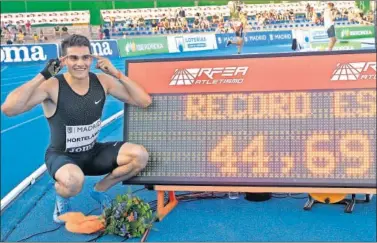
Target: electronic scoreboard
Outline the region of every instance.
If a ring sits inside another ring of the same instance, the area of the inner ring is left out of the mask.
[[[150,153],[149,164],[139,175],[126,183],[158,185],[278,186],[376,188],[376,54],[373,50],[353,52],[305,53],[201,58],[156,60],[127,60],[127,76],[142,85],[153,98],[153,104],[146,109],[125,105],[124,139],[129,142],[143,145]]]

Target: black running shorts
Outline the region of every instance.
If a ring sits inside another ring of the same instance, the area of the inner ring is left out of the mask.
[[[336,36],[335,28],[333,24],[332,26],[327,29],[327,33],[329,38],[332,38]]]
[[[69,153],[55,150],[51,148],[48,148],[45,155],[45,163],[48,171],[51,176],[55,179],[55,174],[58,170],[58,169],[67,164],[73,164],[79,166],[85,175],[92,176],[104,175],[111,172],[118,167],[117,160],[118,153],[121,147],[125,142],[107,142],[105,143],[96,143],[90,151],[81,153]]]

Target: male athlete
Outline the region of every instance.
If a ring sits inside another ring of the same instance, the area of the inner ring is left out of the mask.
[[[329,39],[329,41],[328,50],[331,51],[335,45],[337,40],[336,38],[335,23],[336,14],[337,12],[335,8],[333,3],[329,3],[328,2],[327,7],[324,12],[324,22],[325,28],[327,32]]]
[[[238,49],[238,54],[241,54],[242,49],[244,41],[243,38],[243,23],[240,21],[233,21],[232,26],[235,32],[236,38],[236,40],[235,41],[229,40],[228,41],[226,45],[227,48],[230,44],[236,44]]]
[[[124,75],[112,65],[108,59],[98,56],[91,55],[89,40],[85,36],[73,35],[62,41],[63,58],[49,61],[44,69],[31,80],[19,87],[9,94],[1,109],[8,116],[14,116],[29,110],[38,104],[42,104],[44,114],[49,123],[51,141],[45,155],[45,161],[48,171],[55,181],[55,188],[57,193],[53,218],[56,223],[62,223],[59,216],[70,211],[69,199],[81,192],[84,181],[84,176],[101,175],[107,174],[102,180],[95,184],[90,193],[92,197],[104,207],[110,206],[111,200],[104,192],[119,182],[126,180],[138,174],[147,165],[148,153],[143,146],[120,141],[103,143],[97,142],[97,138],[101,125],[101,117],[106,98],[108,94],[126,103],[145,108],[151,104],[151,98],[139,84]],[[105,73],[95,74],[89,71],[93,58],[97,60],[96,67],[100,69]],[[67,73],[57,74],[63,66],[67,66]]]

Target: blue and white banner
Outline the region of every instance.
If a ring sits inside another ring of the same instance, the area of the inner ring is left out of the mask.
[[[92,40],[94,41],[90,41],[92,53],[96,55],[98,55],[106,57],[119,57],[119,54],[117,42],[116,40]]]
[[[213,34],[200,34],[192,35],[188,34],[186,35],[168,36],[168,42],[169,52],[172,53],[180,52],[193,51],[212,50],[217,49],[217,45],[215,35]]]
[[[1,63],[15,63],[38,62],[44,62],[50,59],[57,58],[59,54],[58,53],[59,49],[57,44],[27,44],[23,45],[14,44],[10,45],[0,45],[0,55]]]
[[[311,43],[316,42],[327,42],[329,41],[328,34],[325,28],[319,28],[315,29],[311,29],[310,32],[310,41]]]
[[[291,44],[292,42],[292,31],[290,30],[286,30],[288,31],[277,31],[271,32],[267,35],[269,35],[269,45],[276,45]]]
[[[271,45],[292,44],[292,33],[291,29],[286,31],[274,31],[248,32],[244,32],[244,46],[258,46]],[[216,34],[216,38],[217,44],[219,49],[224,49],[228,40],[231,40],[235,39],[235,33],[228,33],[224,34]]]

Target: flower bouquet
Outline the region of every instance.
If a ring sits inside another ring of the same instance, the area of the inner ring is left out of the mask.
[[[147,229],[150,229],[154,220],[150,206],[150,205],[139,198],[130,194],[123,195],[118,195],[113,203],[111,207],[107,208],[103,211],[102,218],[105,225],[104,234],[110,234],[117,235],[128,238],[141,237]]]
[[[65,226],[67,230],[73,233],[87,234],[100,233],[101,236],[108,234],[118,235],[127,238],[141,237],[147,230],[152,228],[152,225],[156,218],[152,216],[152,210],[149,204],[145,202],[138,197],[134,196],[131,193],[123,195],[118,195],[110,207],[103,210],[102,214],[98,216],[94,215],[85,216],[82,212],[69,212],[58,217],[65,222]]]

